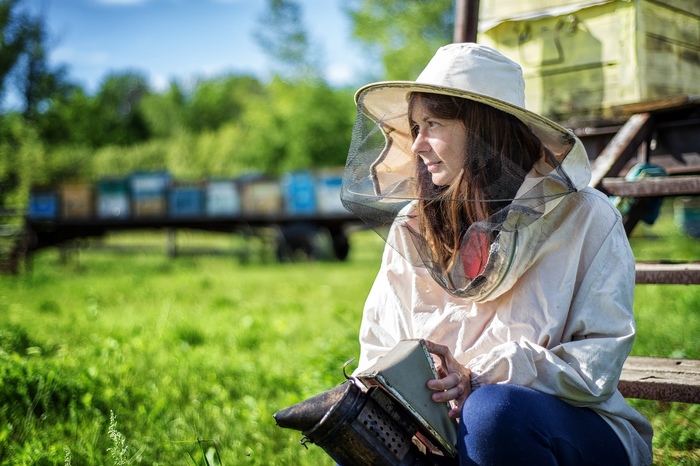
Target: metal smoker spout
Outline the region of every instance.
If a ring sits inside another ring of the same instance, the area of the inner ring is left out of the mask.
[[[348,388],[345,383],[332,389],[277,412],[273,416],[278,426],[296,430],[306,433],[312,431],[323,419],[331,410],[331,408],[338,404],[343,398]]]

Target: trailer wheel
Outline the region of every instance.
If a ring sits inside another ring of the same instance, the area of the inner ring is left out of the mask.
[[[314,238],[318,233],[317,228],[312,225],[303,223],[286,225],[281,228],[278,235],[276,253],[277,259],[282,262],[296,261],[305,258],[312,260],[316,258],[316,252],[314,246]]]
[[[331,237],[333,249],[336,258],[341,261],[345,261],[349,255],[350,245],[348,239],[344,231],[341,230],[331,233]]]

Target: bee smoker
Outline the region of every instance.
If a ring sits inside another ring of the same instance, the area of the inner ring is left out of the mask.
[[[350,378],[339,386],[275,413],[274,417],[278,426],[302,431],[302,444],[313,443],[319,446],[339,465],[365,466],[431,466],[456,464],[456,459],[442,456],[439,451],[431,452],[429,442],[420,436],[419,428],[403,410],[399,404],[378,387],[365,388],[357,381]]]

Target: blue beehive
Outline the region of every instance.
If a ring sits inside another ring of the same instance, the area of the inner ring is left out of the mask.
[[[284,195],[286,213],[291,215],[306,214],[312,214],[316,212],[317,208],[314,176],[310,172],[304,171],[289,173],[284,175],[281,181]]]
[[[57,193],[55,191],[47,190],[34,190],[30,193],[28,213],[27,215],[31,219],[56,219],[58,215],[59,202]]]
[[[171,188],[169,193],[168,212],[171,217],[194,217],[203,216],[204,212],[204,193],[203,189],[197,186],[176,186]]]
[[[166,191],[170,186],[172,179],[169,173],[165,172],[143,172],[133,174],[130,178],[130,184],[132,199],[132,211],[134,217],[160,217],[165,216],[167,209],[167,202]]]

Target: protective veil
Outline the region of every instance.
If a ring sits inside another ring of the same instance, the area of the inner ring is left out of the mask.
[[[566,130],[550,121],[494,98],[454,89],[441,89],[439,92],[500,109],[504,119],[519,118],[543,145],[541,158],[528,173],[511,163],[500,154],[498,138],[487,140],[467,131],[466,157],[478,152],[478,156],[463,177],[482,177],[485,181],[484,199],[459,198],[449,194],[449,190],[432,185],[424,164],[411,150],[413,139],[409,122],[408,102],[412,92],[436,92],[433,86],[407,83],[380,83],[360,89],[356,96],[358,112],[343,180],[342,197],[344,205],[376,231],[397,251],[406,249],[391,242],[399,238],[410,238],[418,255],[405,258],[415,266],[426,267],[435,281],[452,295],[476,301],[489,300],[508,281],[510,268],[518,253],[516,246],[518,233],[556,205],[562,197],[587,185],[586,173],[576,179],[566,172],[566,157],[574,145],[574,137]],[[453,234],[460,238],[451,264],[436,259],[434,249],[421,230],[416,214],[418,203],[440,202],[448,211],[452,206],[459,211],[469,210],[469,204],[485,201],[493,206],[489,218],[456,226],[462,230]],[[406,235],[387,235],[391,227],[405,229]]]

